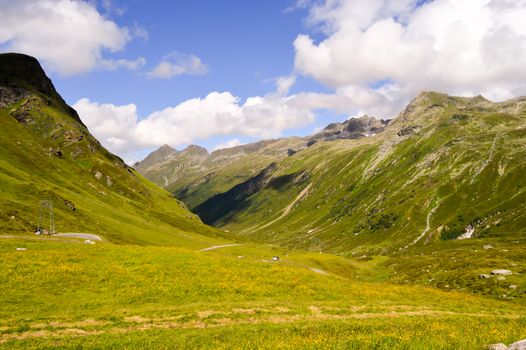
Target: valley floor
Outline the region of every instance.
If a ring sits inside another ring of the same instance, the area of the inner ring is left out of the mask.
[[[386,272],[390,267],[381,262],[380,258],[361,262],[331,255],[286,250],[274,247],[232,243],[219,249],[199,251],[205,249],[119,245],[103,242],[83,245],[83,240],[72,237],[27,237],[0,239],[0,281],[2,288],[0,295],[0,348],[13,349],[44,348],[121,348],[136,349],[153,348],[316,349],[331,348],[354,349],[374,348],[405,349],[481,349],[487,344],[503,342],[508,344],[523,338],[526,333],[526,307],[519,301],[501,301],[490,297],[420,286],[391,284],[379,273],[367,273],[368,269]]]

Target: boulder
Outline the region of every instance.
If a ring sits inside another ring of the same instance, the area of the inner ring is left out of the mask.
[[[491,273],[493,275],[512,275],[512,272],[510,270],[502,269],[495,269],[497,270],[492,270]]]
[[[488,244],[486,245],[484,245],[483,248],[485,250],[493,249],[493,246],[492,246]]]
[[[516,285],[509,285],[508,288],[511,289],[516,289],[519,287]]]
[[[492,277],[491,275],[487,274],[480,274],[479,277],[481,279],[488,279]]]
[[[505,344],[501,343],[495,343],[497,344],[493,344],[489,345],[487,349],[490,350],[507,350],[508,348]]]
[[[502,281],[503,281],[507,279],[503,276],[499,276],[498,275],[497,280]]]
[[[508,350],[526,350],[526,339],[522,339],[524,340],[521,340],[512,344],[508,347]]]
[[[19,247],[15,249],[17,250],[15,251],[26,251],[27,249],[28,248]]]

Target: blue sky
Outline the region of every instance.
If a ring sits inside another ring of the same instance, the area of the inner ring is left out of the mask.
[[[212,149],[269,138],[308,134],[332,122],[363,114],[384,118],[394,118],[421,90],[433,90],[461,96],[483,95],[491,100],[499,101],[526,94],[526,1],[466,0],[195,0],[189,1],[133,0],[0,0],[0,52],[22,52],[38,58],[67,102],[76,108],[86,125],[105,147],[132,163],[164,143],[180,149],[191,143]]]
[[[274,89],[275,78],[291,74],[294,70],[294,48],[292,44],[298,33],[309,32],[316,36],[319,31],[305,24],[306,9],[291,9],[296,4],[293,0],[275,1],[251,1],[239,0],[217,1],[212,0],[170,1],[127,0],[111,2],[117,10],[107,12],[99,2],[98,10],[121,26],[139,25],[147,31],[148,39],[140,38],[129,43],[123,51],[109,55],[115,59],[131,57],[143,57],[147,60],[146,68],[153,67],[167,54],[174,51],[198,56],[210,68],[207,74],[195,76],[183,75],[164,80],[146,78],[143,72],[131,72],[127,70],[105,71],[93,71],[80,75],[65,77],[57,72],[51,72],[51,76],[57,88],[69,104],[73,104],[80,99],[86,97],[93,101],[118,105],[133,103],[137,105],[139,118],[143,118],[153,112],[195,97],[203,97],[212,91],[228,91],[241,98],[263,95]],[[347,119],[345,114],[319,110],[315,122],[302,127],[284,131],[282,136],[305,135],[333,121]],[[198,140],[194,142],[210,149],[235,137],[242,142],[250,142],[259,139],[242,135],[230,135]],[[309,77],[301,77],[290,91],[327,91],[325,87]]]

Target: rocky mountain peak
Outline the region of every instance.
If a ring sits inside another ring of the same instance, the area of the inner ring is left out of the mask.
[[[143,160],[139,162],[134,165],[136,169],[140,171],[149,167],[153,165],[161,163],[168,159],[169,157],[178,153],[180,153],[170,146],[166,144],[156,150],[152,152]]]
[[[354,139],[371,136],[378,133],[382,132],[388,124],[389,120],[383,120],[368,116],[369,115],[362,115],[364,116],[350,118],[340,123],[331,123],[321,131],[309,138],[311,140],[317,140],[324,139],[322,140],[343,139]]]
[[[13,104],[35,93],[41,94],[46,98],[48,103],[61,110],[83,125],[76,111],[68,105],[57,92],[52,82],[47,76],[36,58],[27,55],[16,53],[5,53],[0,55],[0,108]]]
[[[167,144],[164,144],[155,151],[152,153],[155,153],[161,155],[165,155],[177,152],[178,151]]]
[[[15,53],[6,53],[4,54],[0,54],[0,85],[7,87],[17,87],[35,90],[48,96],[56,97],[57,93],[50,79],[47,77],[38,60],[33,57],[27,55]]]
[[[181,154],[189,157],[204,158],[208,157],[210,155],[209,154],[206,148],[196,145],[190,145],[185,148],[185,149],[181,151]]]

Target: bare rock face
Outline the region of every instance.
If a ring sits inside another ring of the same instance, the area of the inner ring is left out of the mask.
[[[4,108],[16,103],[25,98],[27,98],[28,94],[24,89],[17,87],[4,86],[0,86],[0,108]]]
[[[526,339],[524,339],[511,344],[509,347],[502,343],[492,344],[488,346],[488,350],[526,350]]]
[[[508,350],[526,350],[526,339],[522,339],[524,340],[521,340],[512,344],[508,347]]]
[[[309,140],[322,140],[345,139],[356,139],[375,135],[378,133],[382,132],[389,123],[389,120],[378,119],[365,115],[358,118],[351,118],[341,123],[334,123],[330,124],[318,133],[310,137]]]

